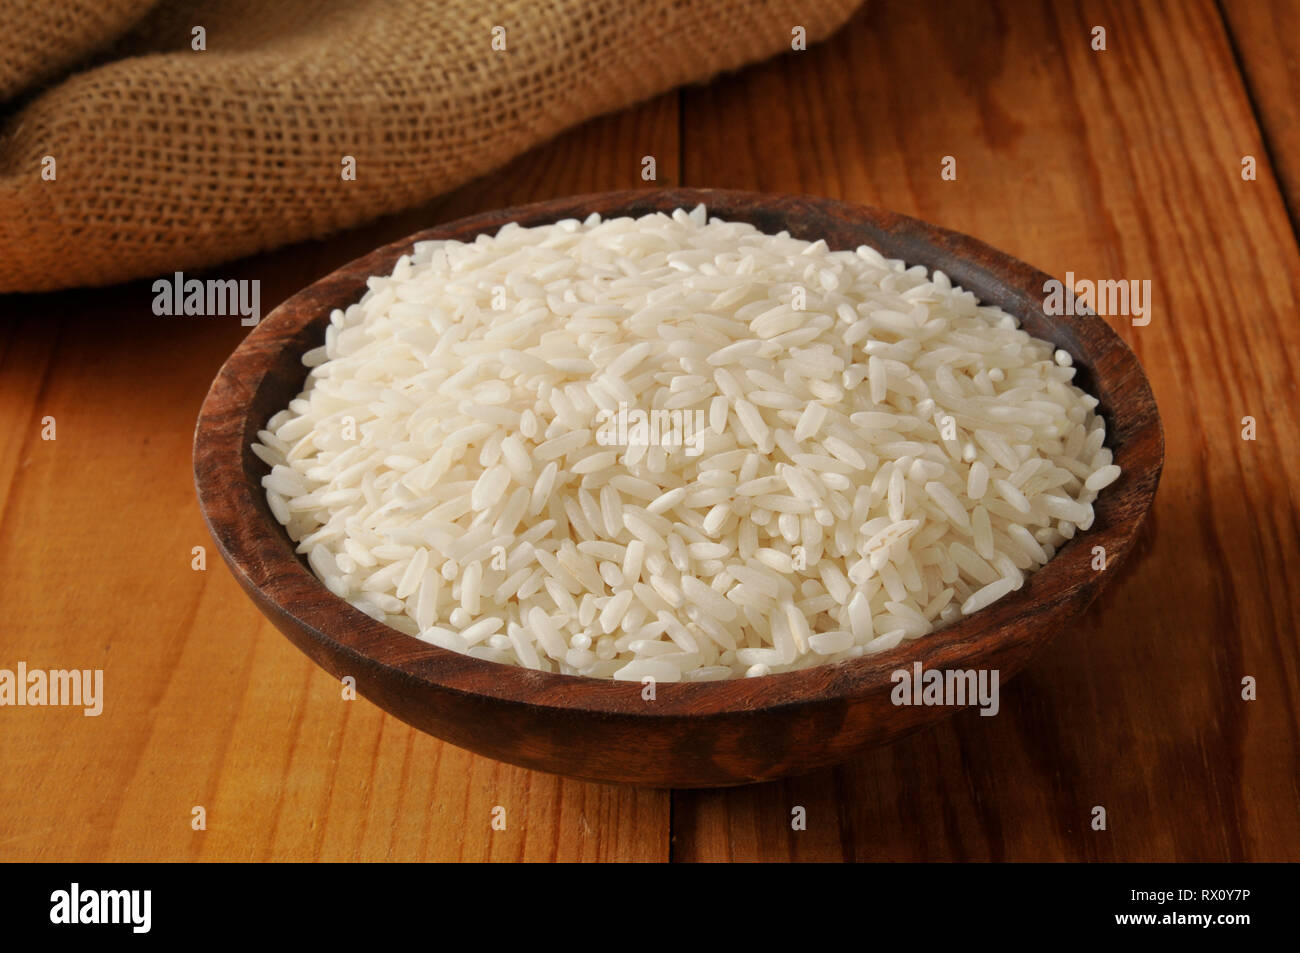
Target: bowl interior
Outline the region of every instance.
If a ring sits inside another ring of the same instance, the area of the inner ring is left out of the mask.
[[[1163,438],[1151,389],[1133,353],[1106,323],[1091,313],[1051,317],[1042,312],[1046,275],[973,239],[893,213],[820,199],[714,190],[674,189],[579,196],[484,214],[418,233],[352,262],[286,301],[253,330],[218,373],[197,424],[195,447],[196,482],[204,515],[221,550],[241,584],[273,621],[318,661],[335,671],[341,657],[357,668],[452,691],[556,709],[656,718],[718,715],[842,700],[889,683],[891,673],[919,661],[926,669],[1000,665],[1004,680],[1071,615],[1085,607],[1127,554],[1155,492],[1163,459]],[[330,593],[312,574],[270,512],[260,482],[269,468],[249,449],[268,418],[300,392],[307,374],[300,355],[322,343],[329,314],[360,299],[368,276],[389,273],[397,259],[421,239],[469,239],[512,221],[534,226],[598,212],[608,217],[690,208],[703,201],[711,214],[809,240],[824,239],[833,250],[870,244],[888,257],[942,271],[985,303],[998,305],[1016,317],[1028,332],[1070,352],[1078,369],[1076,383],[1097,397],[1107,424],[1107,443],[1124,472],[1096,501],[1094,526],[1068,543],[1018,591],[968,618],[879,655],[761,678],[660,685],[655,706],[641,704],[639,684],[537,672],[472,658],[429,645],[377,622]],[[1105,546],[1108,568],[1100,573],[1090,568],[1093,546]]]

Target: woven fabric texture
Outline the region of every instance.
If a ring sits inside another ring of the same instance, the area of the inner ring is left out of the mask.
[[[827,36],[846,20],[861,0],[626,0],[522,0],[488,3],[471,0],[217,0],[151,3],[141,0],[0,0],[5,30],[0,95],[26,94],[0,125],[0,291],[30,291],[103,284],[217,263],[346,227],[423,202],[485,172],[581,120],[790,49],[794,27],[804,27],[809,45]],[[344,156],[355,157],[356,179],[343,179]],[[205,50],[195,50],[195,27],[202,27]],[[81,69],[50,85],[52,72]]]
[[[102,48],[148,12],[157,0],[0,0],[0,101],[8,100],[36,84],[80,63],[90,54]]]

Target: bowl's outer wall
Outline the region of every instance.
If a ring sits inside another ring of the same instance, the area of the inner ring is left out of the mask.
[[[310,657],[337,677],[353,676],[359,693],[413,726],[468,749],[525,767],[589,779],[653,786],[689,787],[739,784],[806,772],[899,737],[953,712],[953,707],[899,706],[892,703],[893,673],[919,662],[927,669],[990,669],[1004,682],[1022,668],[1067,619],[1086,608],[1128,553],[1153,498],[1163,462],[1163,437],[1153,396],[1135,356],[1105,322],[1091,314],[1047,317],[1041,310],[1047,276],[974,240],[897,214],[820,199],[724,191],[680,189],[610,193],[557,200],[469,218],[417,234],[352,262],[281,304],[240,345],[215,379],[196,427],[195,468],[201,508],[220,550],[241,585],[273,623]],[[334,596],[311,574],[270,512],[259,483],[267,468],[249,449],[267,419],[300,392],[307,373],[299,357],[322,342],[329,312],[359,300],[368,275],[385,274],[418,240],[469,239],[513,220],[531,226],[598,212],[606,216],[690,208],[701,201],[716,215],[845,249],[868,243],[889,257],[943,271],[982,300],[1015,314],[1027,331],[1071,352],[1079,371],[1077,382],[1099,398],[1110,445],[1125,474],[1097,500],[1095,523],[1010,596],[968,619],[878,656],[771,677],[696,684],[659,684],[648,701],[641,684],[538,673],[454,654],[385,627]],[[1091,569],[1093,546],[1105,546],[1107,567],[1103,573]]]

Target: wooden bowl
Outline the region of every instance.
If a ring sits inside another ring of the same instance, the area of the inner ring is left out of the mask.
[[[1048,317],[1042,312],[1046,275],[968,237],[894,213],[822,199],[702,189],[668,189],[606,193],[554,200],[479,215],[418,233],[350,263],[284,302],[247,336],[220,370],[203,404],[195,433],[195,477],[201,509],[218,546],[240,584],[268,618],[312,659],[336,677],[354,676],[359,693],[414,727],[476,752],[529,768],[588,779],[651,786],[690,787],[734,785],[811,771],[899,737],[954,712],[953,707],[895,706],[891,673],[920,661],[925,669],[997,669],[1003,683],[1115,577],[1153,500],[1163,461],[1163,434],[1153,396],[1137,358],[1114,331],[1095,315]],[[1078,384],[1099,398],[1111,449],[1124,474],[1095,503],[1096,519],[1020,589],[978,614],[883,654],[784,674],[719,682],[660,684],[649,702],[640,684],[552,674],[480,660],[435,647],[380,624],[335,596],[313,576],[270,511],[259,481],[268,469],[249,449],[259,428],[301,390],[306,374],[300,355],[322,343],[329,312],[359,300],[368,275],[384,275],[421,239],[472,239],[512,221],[531,226],[590,214],[639,215],[702,203],[712,214],[845,249],[868,243],[888,256],[942,271],[983,300],[1014,314],[1029,332],[1069,351],[1079,369]],[[1094,546],[1106,548],[1106,571],[1091,569]]]

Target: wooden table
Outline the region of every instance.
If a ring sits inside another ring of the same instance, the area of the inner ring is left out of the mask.
[[[431,205],[354,232],[216,269],[219,278],[260,278],[264,310],[349,258],[423,226],[514,202],[640,184],[641,157],[655,155],[660,183],[814,193],[893,208],[976,236],[1057,276],[1151,280],[1154,319],[1144,328],[1111,319],[1145,364],[1163,414],[1169,459],[1141,550],[1095,608],[1003,692],[999,718],[967,711],[922,734],[815,776],[743,789],[679,792],[617,789],[513,769],[420,735],[363,700],[343,701],[338,684],[290,646],[250,604],[212,551],[191,488],[190,449],[195,414],[214,372],[245,332],[236,318],[155,318],[148,281],[102,290],[0,298],[0,667],[104,668],[107,702],[100,718],[53,707],[0,709],[0,859],[927,860],[1300,860],[1300,660],[1300,531],[1296,210],[1300,208],[1300,11],[1285,0],[1063,3],[873,0],[833,41],[587,124]],[[793,807],[807,809],[807,831],[790,830]],[[194,546],[209,547],[206,570],[192,569]],[[1091,49],[1093,26],[1106,27],[1106,51]],[[1258,178],[1242,179],[1243,156],[1255,156]],[[940,177],[944,156],[956,158],[956,181]],[[1257,700],[1242,700],[1243,677],[1257,680]],[[1107,809],[1107,830],[1091,829],[1096,805]],[[58,439],[42,440],[42,419],[53,416]],[[1256,419],[1257,440],[1241,439],[1245,416]],[[506,830],[491,829],[494,807],[506,808]],[[206,830],[192,829],[194,807],[206,809]]]

